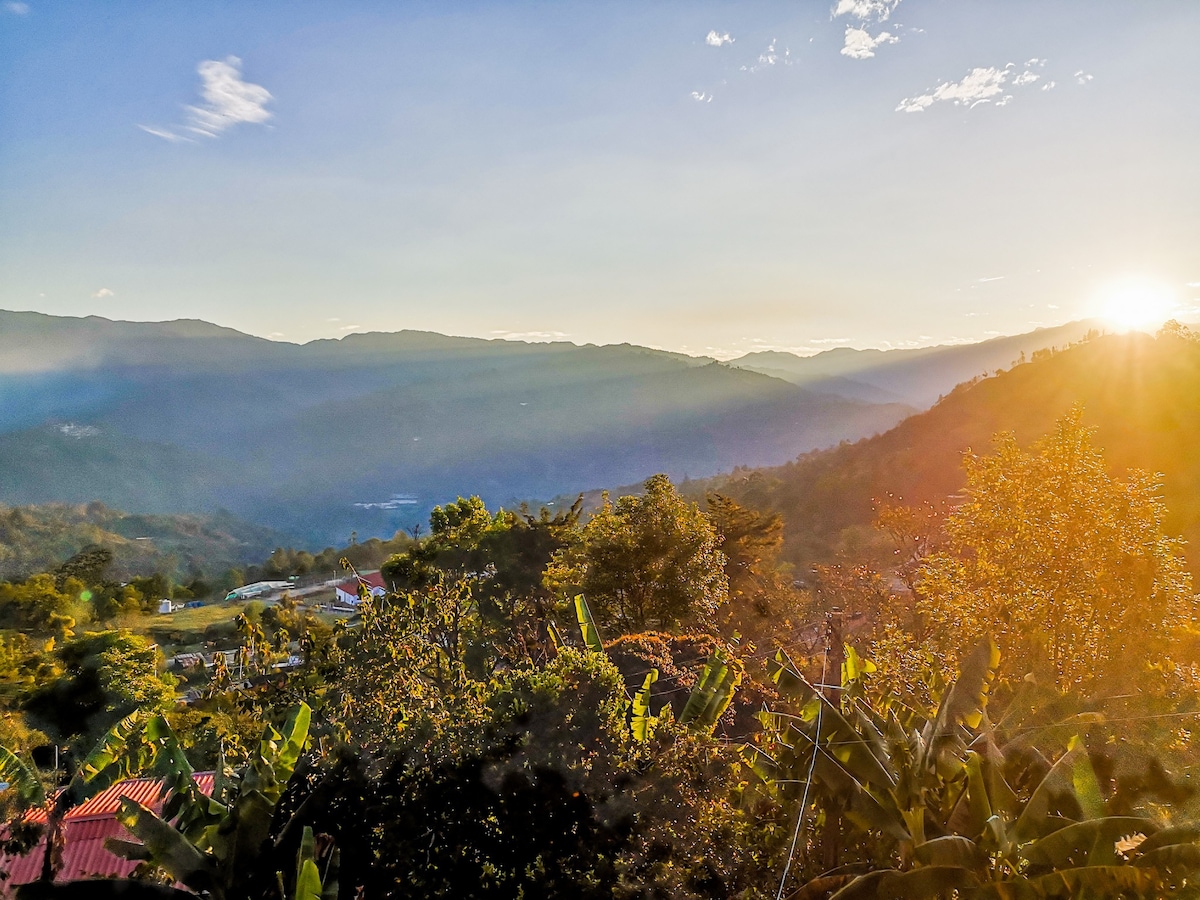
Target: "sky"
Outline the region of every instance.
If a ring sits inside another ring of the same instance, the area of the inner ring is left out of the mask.
[[[137,320],[197,318],[286,342],[407,328],[492,338],[638,344],[725,358],[768,348],[807,354],[838,345],[885,348],[974,341],[1107,313],[1130,324],[1200,317],[1200,3],[913,0],[570,2],[92,2],[0,0],[0,308]]]

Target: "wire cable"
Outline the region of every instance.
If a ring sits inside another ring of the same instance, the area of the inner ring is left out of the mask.
[[[815,729],[816,733],[816,739],[813,743],[813,752],[809,767],[795,828],[787,860],[776,896],[776,900],[781,900],[789,875],[805,816],[808,798],[818,753],[824,705],[822,702],[818,707]],[[827,640],[823,654],[821,683],[825,683],[829,648]]]

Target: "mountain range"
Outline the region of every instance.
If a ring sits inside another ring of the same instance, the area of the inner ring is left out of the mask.
[[[344,542],[350,530],[384,535],[424,520],[432,505],[476,492],[492,505],[633,481],[662,470],[677,478],[712,475],[739,466],[775,466],[804,453],[884,432],[965,377],[1012,363],[1019,353],[1071,342],[1092,327],[1082,322],[1004,341],[912,351],[831,351],[809,358],[753,355],[729,364],[625,344],[604,346],[475,339],[412,331],[360,334],[300,345],[271,341],[195,320],[139,323],[0,311],[0,503],[99,502],[144,514],[225,510],[312,542]]]

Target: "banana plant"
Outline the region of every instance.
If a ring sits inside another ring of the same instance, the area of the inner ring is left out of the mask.
[[[234,774],[219,768],[211,797],[203,794],[195,785],[192,769],[164,718],[155,719],[147,734],[157,747],[154,771],[168,779],[168,796],[161,815],[130,799],[122,799],[118,819],[140,842],[109,840],[108,847],[113,853],[166,870],[177,882],[217,900],[227,897],[239,876],[253,869],[268,842],[277,805],[299,760],[308,736],[311,710],[303,703],[292,709],[281,732],[267,724],[255,753],[244,767]],[[301,860],[300,874],[308,871]],[[303,884],[311,884],[311,878],[306,875]]]
[[[825,698],[784,654],[777,657],[772,675],[783,693],[802,703],[800,715],[764,714],[764,720],[777,736],[774,756],[750,747],[744,754],[749,767],[774,788],[811,779],[818,803],[843,805],[845,820],[866,839],[889,841],[893,865],[859,873],[829,872],[802,887],[797,895],[840,899],[948,897],[1018,900],[1064,897],[1114,898],[1163,896],[1200,875],[1200,826],[1167,829],[1150,817],[1110,815],[1084,743],[1074,736],[1058,759],[1042,771],[1021,761],[1035,759],[1021,747],[1005,745],[986,717],[988,693],[998,670],[999,654],[990,638],[975,648],[933,715],[926,717],[886,700],[869,703],[861,690],[846,684],[838,703]]]
[[[40,879],[44,883],[52,882],[60,866],[63,837],[63,822],[68,812],[114,784],[137,773],[146,763],[148,749],[138,738],[145,714],[138,710],[119,721],[98,740],[66,786],[54,793],[48,794],[35,770],[6,748],[0,747],[0,782],[6,782],[16,795],[19,807],[24,809],[41,808],[46,811],[45,846]]]
[[[741,677],[727,652],[718,647],[713,650],[679,717],[679,722],[694,730],[711,734],[718,720],[730,704]],[[651,669],[640,688],[630,700],[626,712],[626,719],[635,740],[643,743],[647,741],[657,718],[650,714],[651,685],[658,679],[658,669]],[[594,619],[584,597],[578,594],[575,598],[575,606],[582,639],[586,648],[591,652],[605,654],[604,646]],[[551,632],[557,644],[562,644],[556,630]]]

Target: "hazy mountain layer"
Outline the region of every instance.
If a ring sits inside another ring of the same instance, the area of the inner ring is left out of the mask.
[[[701,359],[625,345],[605,347],[489,341],[416,332],[358,335],[300,346],[259,339],[201,322],[131,323],[0,312],[0,502],[91,502],[148,512],[208,511],[219,506],[316,542],[345,540],[351,529],[377,534],[423,520],[429,507],[464,493],[479,493],[492,503],[638,480],[655,471],[703,477],[740,464],[775,465],[803,452],[883,431],[912,411],[903,404],[864,402],[810,392],[778,379]]]
[[[778,350],[753,353],[731,361],[732,365],[780,378],[816,392],[872,402],[901,402],[925,409],[958,384],[1012,365],[1043,349],[1066,346],[1085,337],[1089,332],[1102,330],[1104,324],[1096,321],[1082,321],[1052,328],[1041,328],[1027,334],[999,337],[979,343],[895,350],[836,348],[806,358]]]

